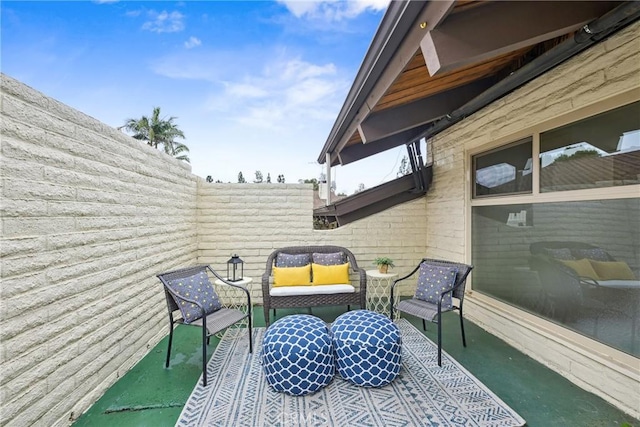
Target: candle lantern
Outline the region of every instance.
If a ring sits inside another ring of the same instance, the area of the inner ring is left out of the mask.
[[[227,279],[232,282],[236,282],[242,280],[244,276],[243,267],[244,261],[235,253],[227,263]]]

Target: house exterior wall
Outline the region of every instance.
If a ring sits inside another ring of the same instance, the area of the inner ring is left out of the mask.
[[[167,333],[166,306],[159,281],[153,276],[163,270],[195,262],[197,249],[196,206],[196,177],[190,173],[190,167],[30,88],[2,74],[1,167],[0,209],[2,214],[0,317],[0,426],[47,426],[68,424],[102,395],[106,389],[145,355]]]
[[[245,276],[253,278],[252,297],[255,303],[262,304],[261,280],[267,258],[272,251],[285,246],[336,245],[346,247],[354,253],[360,267],[367,270],[376,268],[371,262],[378,256],[388,256],[394,260],[396,267],[391,271],[401,273],[408,272],[425,256],[426,228],[426,212],[424,199],[415,200],[333,230],[314,230],[312,214],[313,208],[313,193],[311,184],[212,184],[200,180],[198,184],[198,262],[211,265],[215,269],[226,272],[226,262],[235,252],[243,259]]]
[[[471,245],[469,195],[469,153],[502,140],[509,142],[531,134],[530,130],[541,124],[616,96],[637,95],[640,84],[640,24],[636,23],[471,116],[432,139],[435,178],[427,197],[427,255],[437,257],[444,257],[462,261],[468,259]],[[640,416],[637,398],[640,394],[640,373],[636,358],[614,351],[528,314],[477,293],[471,292],[465,302],[465,316],[505,341],[555,370],[580,386],[599,395],[621,409],[635,416]]]

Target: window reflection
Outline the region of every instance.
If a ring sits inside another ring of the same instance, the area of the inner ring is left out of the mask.
[[[515,194],[532,191],[532,142],[531,137],[511,145],[482,155],[474,156],[473,160],[474,168],[474,197],[493,195]]]
[[[640,102],[636,102],[560,128],[540,134],[540,188],[541,192],[570,190],[640,184]]]
[[[628,199],[508,205],[502,206],[476,206],[472,208],[472,237],[473,289],[545,318],[625,352],[640,357],[640,220],[640,198]]]

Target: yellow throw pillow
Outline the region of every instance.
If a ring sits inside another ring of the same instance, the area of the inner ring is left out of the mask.
[[[350,284],[349,273],[349,263],[334,265],[323,265],[312,263],[313,279],[313,285],[343,284]]]
[[[578,275],[578,276],[590,278],[595,280],[599,280],[599,277],[587,258],[579,260],[558,260],[568,267],[574,270]]]
[[[634,274],[628,265],[624,262],[607,262],[590,260],[591,265],[601,280],[635,280]]]
[[[310,279],[311,265],[307,264],[306,266],[298,267],[274,267],[273,271],[274,280],[273,287],[286,286],[298,286],[309,285],[311,284]]]

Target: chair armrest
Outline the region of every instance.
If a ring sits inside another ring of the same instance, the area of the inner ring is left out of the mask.
[[[263,291],[269,289],[269,284],[270,278],[272,274],[272,271],[276,257],[279,252],[279,250],[274,251],[268,256],[265,267],[265,271],[262,276],[262,285]]]
[[[245,287],[230,281],[226,279],[221,276],[209,266],[205,266],[222,284],[230,286],[243,291],[245,294],[247,298],[247,303],[250,310],[251,304],[251,298],[249,290]]]
[[[364,268],[356,267],[358,268],[352,268],[352,271],[359,274],[360,289],[366,289],[367,281],[366,270],[365,272]]]
[[[602,288],[604,287],[600,285],[598,281],[589,277],[582,276],[578,276],[578,278],[580,285],[584,285],[598,288]]]
[[[418,264],[411,272],[406,275],[395,280],[393,282],[390,289],[390,295],[392,299],[393,297],[395,287],[398,283],[413,276],[418,270],[420,268],[420,264]]]

